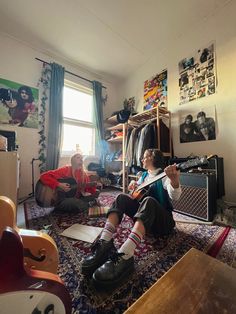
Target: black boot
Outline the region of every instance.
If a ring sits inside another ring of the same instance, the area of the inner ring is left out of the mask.
[[[107,242],[107,241],[99,239],[91,248],[92,253],[93,254],[83,259],[81,267],[81,273],[85,275],[92,275],[95,270],[106,262],[111,252],[117,251],[116,250],[113,243],[113,239]]]
[[[127,279],[130,274],[134,271],[134,258],[132,257],[126,260],[121,257],[125,254],[123,253],[118,253],[116,252],[109,260],[95,271],[93,275],[93,280],[96,287],[105,289],[108,288],[113,288],[123,282],[123,280]]]

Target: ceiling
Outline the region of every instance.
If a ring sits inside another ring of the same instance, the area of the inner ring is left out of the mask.
[[[191,27],[213,15],[232,0],[109,0],[0,0],[0,9],[1,13],[0,24],[0,30],[22,41],[52,57],[59,57],[75,66],[80,66],[104,76],[117,79],[124,78],[134,71],[154,55],[157,50],[161,53],[161,47],[173,49],[171,42],[183,34],[185,29]]]

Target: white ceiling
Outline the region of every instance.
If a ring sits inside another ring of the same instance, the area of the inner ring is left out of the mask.
[[[124,78],[143,64],[157,51],[161,52],[162,47],[173,49],[171,42],[183,34],[185,29],[191,27],[213,15],[232,0],[0,0],[0,30],[14,37],[51,56],[57,56],[76,65],[85,67],[102,75],[119,79]]]

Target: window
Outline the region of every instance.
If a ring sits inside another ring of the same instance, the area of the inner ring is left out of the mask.
[[[64,86],[63,105],[63,128],[62,145],[62,149],[61,156],[70,156],[77,151],[81,151],[83,155],[95,155],[95,125],[93,121],[93,101],[92,90],[81,86],[76,84],[70,83],[66,81]]]

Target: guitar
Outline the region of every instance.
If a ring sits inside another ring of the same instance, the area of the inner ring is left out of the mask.
[[[69,177],[67,178],[57,179],[61,183],[65,183],[69,184],[71,189],[67,192],[66,192],[59,188],[56,188],[55,190],[44,184],[39,180],[37,181],[35,189],[35,199],[37,204],[41,207],[53,207],[61,201],[66,198],[72,198],[76,196],[76,193],[78,188],[82,189],[89,186],[96,186],[97,182],[80,183],[78,184],[74,178]]]
[[[7,227],[3,230],[0,242],[0,298],[1,314],[13,314],[17,313],[32,314],[45,313],[70,314],[72,309],[70,296],[67,290],[59,276],[47,272],[32,270],[25,270],[24,265],[23,253],[24,251],[23,244],[20,236],[15,230],[9,227]]]
[[[165,177],[166,176],[165,172],[163,172],[157,175],[149,181],[141,184],[134,190],[130,193],[130,194],[134,200],[135,198],[137,201],[141,201],[144,197],[148,195],[148,189],[145,189],[155,182]],[[187,170],[196,167],[208,164],[208,159],[212,157],[211,156],[209,157],[199,157],[176,165],[176,169],[179,170]]]
[[[57,247],[53,239],[48,235],[38,231],[31,230],[21,229],[16,226],[16,208],[13,202],[9,198],[4,196],[0,196],[0,239],[3,232],[4,228],[8,226],[12,228],[18,232],[22,239],[24,248],[24,264],[26,269],[33,269],[57,273],[58,262],[59,260]]]

